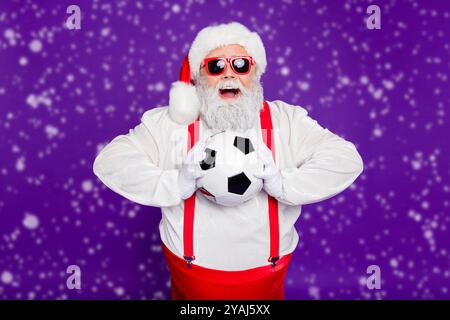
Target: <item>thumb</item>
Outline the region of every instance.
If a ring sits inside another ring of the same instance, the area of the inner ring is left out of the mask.
[[[261,172],[256,172],[252,174],[257,178],[262,179],[263,179],[263,180],[267,178],[268,174],[263,171],[259,171]]]
[[[259,157],[260,160],[266,165],[270,164],[273,160],[272,152],[266,145],[263,141],[259,141],[258,145],[257,146],[258,148],[257,153]]]
[[[203,160],[205,145],[201,140],[200,142],[198,142],[190,149],[188,154],[187,161],[190,163],[196,163],[201,161],[202,160]]]
[[[203,171],[200,167],[199,165],[198,168],[196,168],[194,175],[194,179],[196,179],[196,180],[204,177],[205,175],[205,171]]]

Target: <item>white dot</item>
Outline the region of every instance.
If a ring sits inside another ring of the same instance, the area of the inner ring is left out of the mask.
[[[412,160],[411,163],[413,169],[416,170],[420,170],[422,165],[420,160]]]
[[[320,297],[320,288],[315,286],[312,286],[308,288],[308,291],[309,295],[315,299],[319,299]]]
[[[290,71],[290,69],[286,66],[285,66],[281,68],[281,73],[284,77],[285,76],[289,75]]]
[[[1,281],[6,284],[10,284],[13,280],[13,276],[11,272],[7,271],[4,271],[1,275]]]
[[[394,258],[393,257],[390,261],[390,266],[394,268],[397,268],[398,266],[398,261]]]
[[[69,82],[73,82],[74,80],[74,75],[73,74],[69,74],[66,76],[66,80]]]
[[[24,170],[25,168],[25,158],[23,157],[21,157],[16,160],[16,170],[20,172]]]
[[[4,32],[4,34],[5,38],[10,39],[14,38],[15,34],[13,30],[11,29],[6,29]]]
[[[48,139],[51,139],[58,135],[59,131],[57,127],[50,125],[46,125],[45,127],[45,131],[47,135]]]
[[[114,290],[116,294],[116,295],[121,296],[124,294],[124,289],[122,287],[118,287]]]
[[[29,47],[32,52],[36,52],[36,53],[42,50],[42,42],[40,40],[36,39],[30,42]]]
[[[110,28],[105,27],[105,29],[104,27],[101,31],[101,35],[105,37],[109,35],[110,33]]]
[[[36,229],[39,225],[39,220],[37,216],[33,214],[29,213],[26,213],[24,218],[22,222],[25,228],[32,230],[32,229]]]
[[[367,279],[364,277],[360,277],[359,280],[360,285],[365,286],[367,285]]]
[[[383,93],[383,90],[382,89],[378,89],[374,91],[373,94],[374,99],[378,100],[382,97]]]
[[[20,57],[19,60],[19,64],[22,66],[24,66],[28,64],[28,59],[25,57]]]
[[[374,128],[373,133],[375,137],[381,137],[383,135],[383,131],[379,128]]]
[[[368,84],[369,80],[367,76],[362,76],[360,79],[361,84],[365,85]]]
[[[135,218],[136,216],[136,212],[134,210],[130,210],[128,213],[128,216],[131,218]]]
[[[350,79],[348,77],[344,76],[343,75],[340,79],[340,82],[344,85],[348,85],[350,83]]]
[[[383,85],[384,85],[386,89],[391,90],[394,88],[394,83],[392,81],[388,80],[383,80]]]
[[[163,82],[158,82],[154,87],[155,90],[159,92],[163,91],[165,88],[165,86]]]
[[[301,80],[298,84],[300,89],[303,91],[305,91],[309,90],[309,83],[307,82],[301,82]]]
[[[172,11],[175,13],[179,13],[181,9],[179,5],[178,4],[174,4],[172,7]]]
[[[93,185],[91,181],[90,180],[86,180],[84,181],[83,181],[82,185],[82,189],[84,192],[88,192],[92,191],[93,187]]]

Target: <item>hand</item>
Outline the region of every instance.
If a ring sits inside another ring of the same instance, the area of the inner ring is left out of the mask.
[[[263,162],[264,166],[263,171],[254,174],[254,176],[258,178],[263,179],[263,189],[271,196],[276,198],[282,196],[282,178],[280,170],[276,165],[273,158],[272,152],[261,139],[258,139],[257,148],[256,152],[259,159]]]
[[[178,179],[178,185],[180,192],[181,198],[184,200],[188,198],[196,191],[197,187],[197,180],[204,176],[204,171],[200,168],[200,163],[204,158],[204,151],[206,147],[205,141],[198,141],[188,153],[185,159],[179,172]]]

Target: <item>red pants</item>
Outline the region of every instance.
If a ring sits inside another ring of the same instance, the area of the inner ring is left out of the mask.
[[[177,300],[284,300],[284,279],[293,253],[281,257],[274,268],[270,265],[239,271],[225,271],[206,268],[195,265],[195,261],[190,268],[186,265],[186,261],[172,253],[163,243],[162,245],[164,254],[167,260],[171,275],[172,293],[172,299]]]

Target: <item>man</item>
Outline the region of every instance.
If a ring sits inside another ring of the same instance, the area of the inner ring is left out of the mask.
[[[110,189],[139,204],[162,207],[162,218],[159,228],[172,280],[172,295],[174,299],[284,299],[284,279],[292,254],[300,240],[294,226],[300,214],[301,206],[330,198],[350,186],[363,170],[362,160],[354,145],[325,129],[308,116],[305,109],[281,101],[265,102],[260,79],[266,68],[265,49],[259,36],[239,23],[230,23],[205,28],[197,35],[183,64],[180,81],[172,84],[169,106],[150,109],[143,116],[140,124],[125,135],[118,136],[101,151],[94,162],[94,172]],[[238,206],[228,207],[215,204],[197,191],[197,181],[203,175],[198,162],[204,158],[205,139],[213,134],[225,130],[233,130],[256,133],[259,140],[257,153],[265,168],[255,175],[263,180],[263,190],[253,198]]]

